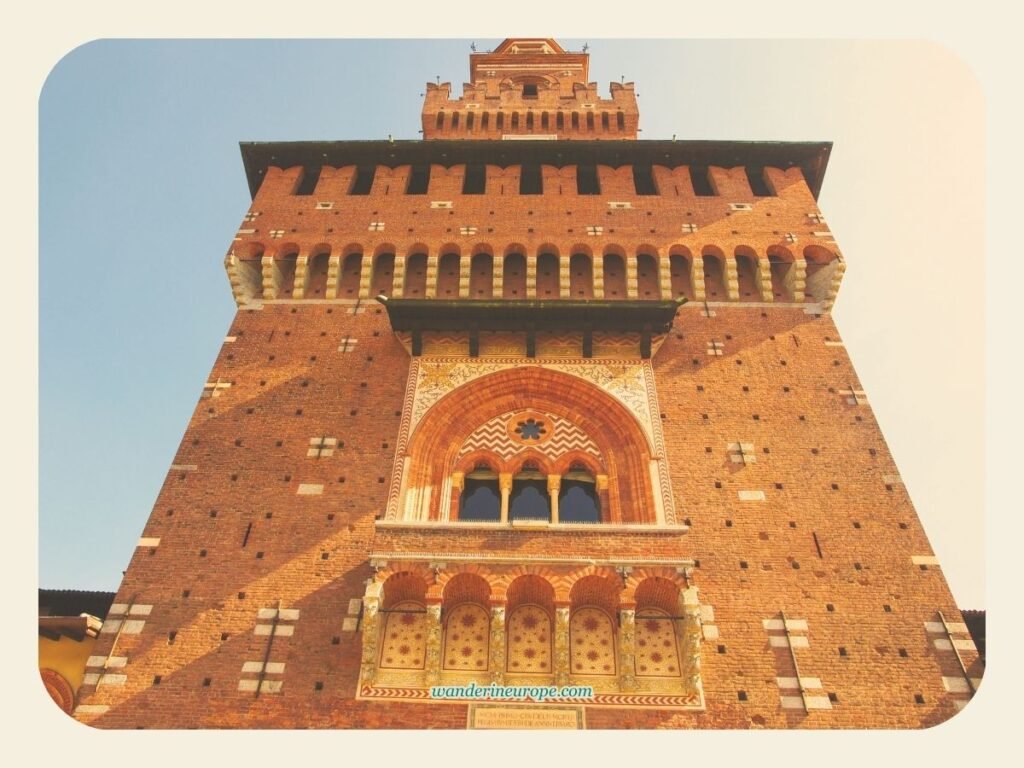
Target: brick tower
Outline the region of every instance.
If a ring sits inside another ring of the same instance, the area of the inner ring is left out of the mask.
[[[846,265],[816,203],[831,144],[637,140],[638,111],[632,83],[612,84],[608,99],[588,79],[588,53],[565,51],[551,39],[508,39],[492,52],[471,55],[470,81],[455,100],[449,84],[428,84],[422,115],[423,141],[245,143],[241,150],[253,200],[224,261],[238,308],[91,657],[74,716],[98,727],[430,727],[916,728],[944,721],[968,701],[982,672],[979,661],[830,315]],[[591,692],[541,703],[470,697],[469,686],[569,686]]]

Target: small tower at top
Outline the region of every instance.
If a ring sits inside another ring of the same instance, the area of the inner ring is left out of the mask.
[[[428,83],[422,115],[424,139],[470,140],[531,139],[571,140],[636,140],[639,115],[633,83],[610,83],[610,98],[600,98],[596,83],[588,82],[589,54],[584,51],[565,51],[553,38],[507,38],[492,52],[470,54],[470,82],[464,83],[460,99],[451,98],[451,83]]]

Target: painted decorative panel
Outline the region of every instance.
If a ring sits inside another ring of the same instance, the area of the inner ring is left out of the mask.
[[[388,614],[381,651],[379,666],[383,669],[423,669],[425,664],[426,638],[426,615],[424,606],[418,603],[407,601],[395,605]]]
[[[487,612],[481,607],[473,603],[463,603],[453,608],[446,618],[443,657],[443,668],[447,670],[470,671],[486,671],[488,655],[489,621]]]
[[[514,610],[508,620],[507,631],[507,672],[512,673],[535,674],[550,674],[552,669],[551,664],[551,632],[550,619],[546,611],[535,605],[523,605]]]
[[[570,620],[570,672],[575,675],[612,675],[616,673],[614,630],[611,620],[605,612],[596,608],[586,607],[575,610]]]

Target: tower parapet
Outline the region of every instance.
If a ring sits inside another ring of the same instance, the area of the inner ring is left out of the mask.
[[[428,83],[422,113],[422,131],[425,139],[478,139],[491,140],[527,138],[560,140],[577,139],[637,139],[639,114],[633,83],[610,83],[610,98],[599,97],[598,84],[588,80],[589,54],[585,52],[567,52],[552,39],[508,38],[492,52],[473,54],[470,59],[470,81],[464,84],[461,98],[451,98],[451,83]]]

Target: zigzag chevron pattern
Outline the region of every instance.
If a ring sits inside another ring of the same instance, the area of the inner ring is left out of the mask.
[[[477,450],[486,450],[494,453],[506,460],[527,448],[534,447],[548,457],[554,459],[570,451],[582,451],[601,460],[600,452],[592,439],[577,426],[563,418],[549,414],[545,414],[550,437],[544,441],[538,442],[517,440],[510,436],[508,426],[520,413],[525,417],[528,412],[509,412],[493,418],[476,429],[465,442],[459,453],[460,457]]]
[[[668,708],[703,709],[701,694],[697,693],[679,695],[661,694],[596,693],[592,699],[562,698],[550,703],[555,704],[582,704],[590,706],[647,707],[663,709]],[[360,686],[359,699],[384,699],[449,703],[459,699],[433,699],[428,689],[406,688],[392,688],[376,687],[364,684]]]

